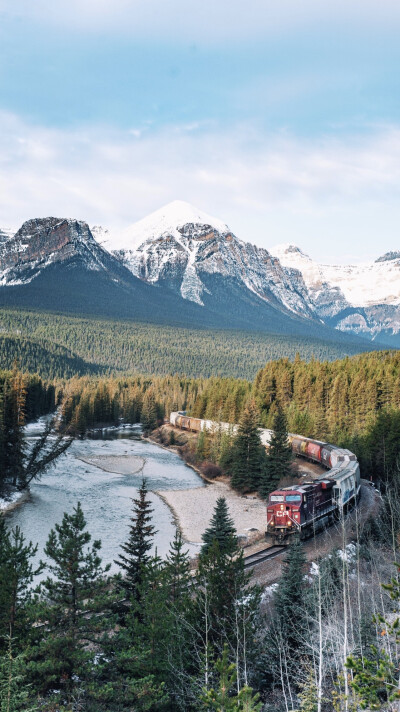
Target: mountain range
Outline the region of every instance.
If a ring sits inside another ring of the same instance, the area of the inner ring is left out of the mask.
[[[390,253],[369,266],[339,267],[318,265],[294,245],[280,246],[269,251],[240,240],[226,224],[181,201],[175,201],[130,227],[113,240],[120,248],[112,251],[106,248],[111,241],[109,233],[99,225],[90,229],[87,223],[77,220],[52,217],[27,220],[15,234],[0,229],[0,305],[37,309],[203,328],[244,329],[337,341],[363,343],[359,336],[400,345],[400,253]]]
[[[275,255],[286,268],[299,270],[303,278],[316,314],[327,324],[344,332],[355,334],[379,343],[400,347],[400,252],[395,251],[384,254],[373,262],[365,262],[353,265],[341,265],[319,264],[313,260],[296,245],[279,245],[271,249],[271,253]]]

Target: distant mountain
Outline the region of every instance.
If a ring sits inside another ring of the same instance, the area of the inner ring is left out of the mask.
[[[109,233],[98,225],[92,229],[83,221],[50,217],[27,220],[13,236],[8,235],[0,244],[0,305],[49,311],[197,328],[243,329],[351,344],[357,338],[336,331],[322,322],[321,314],[300,270],[282,265],[278,258],[265,250],[239,240],[223,222],[199,211],[186,203],[175,201],[126,230],[120,239],[126,248],[110,253],[107,248],[110,240]]]
[[[318,316],[326,323],[344,332],[352,333],[385,344],[400,346],[400,252],[388,252],[374,262],[369,262],[352,265],[335,265],[319,264],[294,245],[278,245],[270,250],[288,269],[296,269],[300,271],[308,290],[310,299]]]
[[[163,284],[187,300],[212,309],[218,308],[231,297],[230,308],[240,309],[243,302],[246,310],[253,304],[260,310],[260,302],[282,311],[311,319],[318,319],[302,277],[298,271],[284,269],[278,260],[265,250],[238,239],[225,223],[202,212],[187,203],[175,201],[140,221],[125,233],[125,240],[130,239],[133,247],[119,250],[114,253],[135,276],[152,284]]]

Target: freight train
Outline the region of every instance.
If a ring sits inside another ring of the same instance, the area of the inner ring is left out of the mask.
[[[360,495],[360,470],[356,456],[348,450],[340,448],[334,445],[289,433],[288,438],[295,456],[303,457],[319,464],[327,469],[327,474],[312,481],[304,482],[300,485],[280,489],[270,493],[267,508],[267,519],[266,538],[277,544],[287,544],[295,533],[303,540],[329,525],[342,516],[344,512],[357,503]],[[221,430],[235,434],[238,426],[227,423],[222,423],[190,417],[184,412],[172,412],[170,416],[170,425],[195,432]],[[260,429],[261,441],[267,449],[273,432],[267,429]]]

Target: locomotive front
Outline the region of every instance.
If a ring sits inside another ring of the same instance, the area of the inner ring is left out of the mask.
[[[299,532],[301,527],[302,514],[301,510],[302,504],[302,493],[300,488],[295,487],[275,491],[269,495],[269,499],[267,509],[267,530],[266,535],[272,537],[274,543],[282,543],[291,535]]]

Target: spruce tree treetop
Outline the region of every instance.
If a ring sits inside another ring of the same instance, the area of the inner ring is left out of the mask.
[[[265,456],[265,450],[261,443],[259,425],[259,412],[255,403],[252,399],[244,410],[239,423],[238,431],[233,443],[230,471],[231,471],[231,486],[240,491],[250,491],[258,489],[264,468]]]
[[[116,563],[119,565],[123,572],[122,588],[124,588],[128,597],[134,596],[135,597],[139,596],[140,586],[142,578],[142,567],[149,562],[150,558],[149,553],[152,547],[154,536],[156,531],[152,523],[152,514],[153,510],[150,502],[147,497],[148,492],[145,478],[143,479],[139,491],[139,497],[133,500],[133,515],[131,519],[131,523],[128,540],[125,544],[121,545],[122,553]]]
[[[291,475],[291,465],[293,457],[291,446],[288,440],[287,423],[285,414],[282,408],[278,405],[274,421],[273,431],[269,445],[266,462],[266,467],[261,482],[259,491],[262,497],[267,498],[270,492],[278,487],[280,480]]]
[[[229,516],[226,500],[224,497],[219,497],[216,503],[213,515],[210,522],[210,526],[206,529],[202,536],[202,539],[204,543],[201,552],[202,554],[206,553],[216,540],[221,553],[228,553],[237,548],[237,542],[236,531],[233,520]]]

